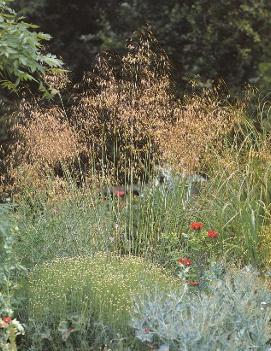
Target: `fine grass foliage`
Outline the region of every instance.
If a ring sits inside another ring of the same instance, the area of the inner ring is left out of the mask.
[[[38,191],[44,188],[49,176],[64,173],[60,163],[67,163],[72,175],[80,174],[80,182],[88,185],[92,183],[93,169],[96,177],[112,182],[131,183],[142,181],[146,182],[151,178],[158,164],[168,164],[180,172],[193,172],[202,168],[202,162],[206,157],[209,145],[219,147],[224,138],[239,124],[243,113],[243,105],[231,105],[219,98],[219,89],[207,89],[200,93],[194,93],[181,99],[175,93],[169,60],[150,31],[146,29],[139,35],[132,38],[123,57],[113,57],[106,55],[99,57],[94,72],[89,72],[71,92],[72,97],[69,101],[69,106],[65,107],[61,98],[53,103],[45,105],[40,101],[23,101],[18,110],[18,123],[13,132],[17,138],[14,146],[10,148],[8,162],[8,177],[15,192],[25,187],[25,181],[34,183]]]
[[[271,267],[271,224],[264,226],[261,228],[260,239],[260,249],[263,254],[264,260],[264,262],[267,268],[270,269]]]
[[[270,152],[267,147],[270,143],[269,137],[261,135],[252,124],[247,122],[247,125],[243,125],[231,140],[225,139],[223,146],[220,151],[216,149],[208,149],[213,162],[209,166],[209,179],[201,193],[191,205],[190,212],[194,219],[199,220],[210,228],[219,232],[223,243],[218,252],[229,260],[241,259],[245,263],[251,263],[260,267],[264,263],[266,252],[260,244],[262,227],[270,223],[270,189],[271,173]]]
[[[13,246],[15,241],[13,240],[18,229],[15,225],[10,215],[11,207],[4,205],[0,205],[0,253],[1,257],[0,272],[0,346],[1,350],[16,351],[17,349],[16,336],[24,334],[24,327],[14,316],[14,309],[18,304],[15,297],[15,292],[18,287],[17,282],[17,277],[18,273],[22,268],[18,263],[16,258],[14,256]]]
[[[34,202],[34,208],[22,204],[17,214],[18,221],[21,227],[21,230],[16,247],[17,254],[26,266],[30,267],[56,258],[93,255],[100,251],[106,252],[111,251],[114,237],[114,218],[108,209],[108,204],[100,202],[97,193],[90,192],[86,194],[70,190],[70,198],[64,201],[55,203],[50,206],[46,206],[46,200],[42,199],[40,203]]]

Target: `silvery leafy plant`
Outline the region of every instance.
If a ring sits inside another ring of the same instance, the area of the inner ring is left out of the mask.
[[[257,273],[252,270],[245,269],[227,273],[221,279],[214,279],[209,282],[208,290],[200,290],[192,294],[186,285],[178,291],[167,293],[156,292],[143,296],[135,301],[131,322],[131,326],[134,328],[136,337],[141,341],[155,347],[159,350],[178,351],[237,351],[246,351],[250,350],[267,351],[271,350],[270,338],[271,334],[271,293],[264,285]]]

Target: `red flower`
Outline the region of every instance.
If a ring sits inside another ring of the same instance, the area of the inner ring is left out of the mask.
[[[145,334],[149,334],[151,330],[148,328],[144,328],[144,332]]]
[[[3,322],[7,324],[9,324],[12,320],[13,319],[9,316],[6,316],[2,318]]]
[[[113,194],[115,194],[115,196],[120,197],[124,197],[125,195],[125,191],[117,191]]]
[[[201,230],[203,228],[204,224],[200,222],[193,222],[190,224],[190,228],[193,230]]]
[[[178,264],[184,266],[190,266],[192,264],[192,260],[188,258],[184,257],[186,258],[179,258],[177,261]]]
[[[198,286],[199,284],[199,282],[197,281],[187,281],[187,284],[191,286]]]
[[[217,238],[219,235],[219,233],[213,230],[209,230],[207,234],[209,238]]]
[[[12,318],[8,316],[3,317],[1,318],[2,320],[0,323],[0,328],[7,328],[8,326],[12,320]]]

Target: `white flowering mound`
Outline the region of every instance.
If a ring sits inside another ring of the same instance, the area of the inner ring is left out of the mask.
[[[92,258],[88,257],[65,258],[56,260],[36,267],[30,275],[29,282],[29,304],[30,316],[37,321],[47,318],[58,320],[65,317],[71,313],[76,313],[86,315],[94,314],[95,320],[100,320],[113,327],[122,327],[127,328],[128,325],[129,313],[132,307],[132,300],[136,295],[148,290],[149,291],[154,288],[176,290],[179,284],[177,280],[167,275],[163,269],[153,265],[138,257],[122,257],[111,255],[99,254]]]

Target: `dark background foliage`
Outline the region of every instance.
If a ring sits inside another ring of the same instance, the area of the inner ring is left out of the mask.
[[[50,51],[62,57],[72,71],[75,80],[80,79],[82,72],[90,68],[96,54],[105,49],[122,50],[128,37],[135,31],[141,29],[146,23],[150,24],[159,41],[170,57],[176,69],[178,86],[184,88],[184,83],[191,79],[195,79],[207,85],[214,81],[223,79],[230,88],[238,90],[246,83],[257,83],[262,86],[266,86],[270,83],[271,51],[270,39],[271,29],[271,2],[267,0],[223,0],[218,1],[210,0],[123,0],[16,0],[16,6],[19,11],[41,27],[41,30],[53,35]]]

